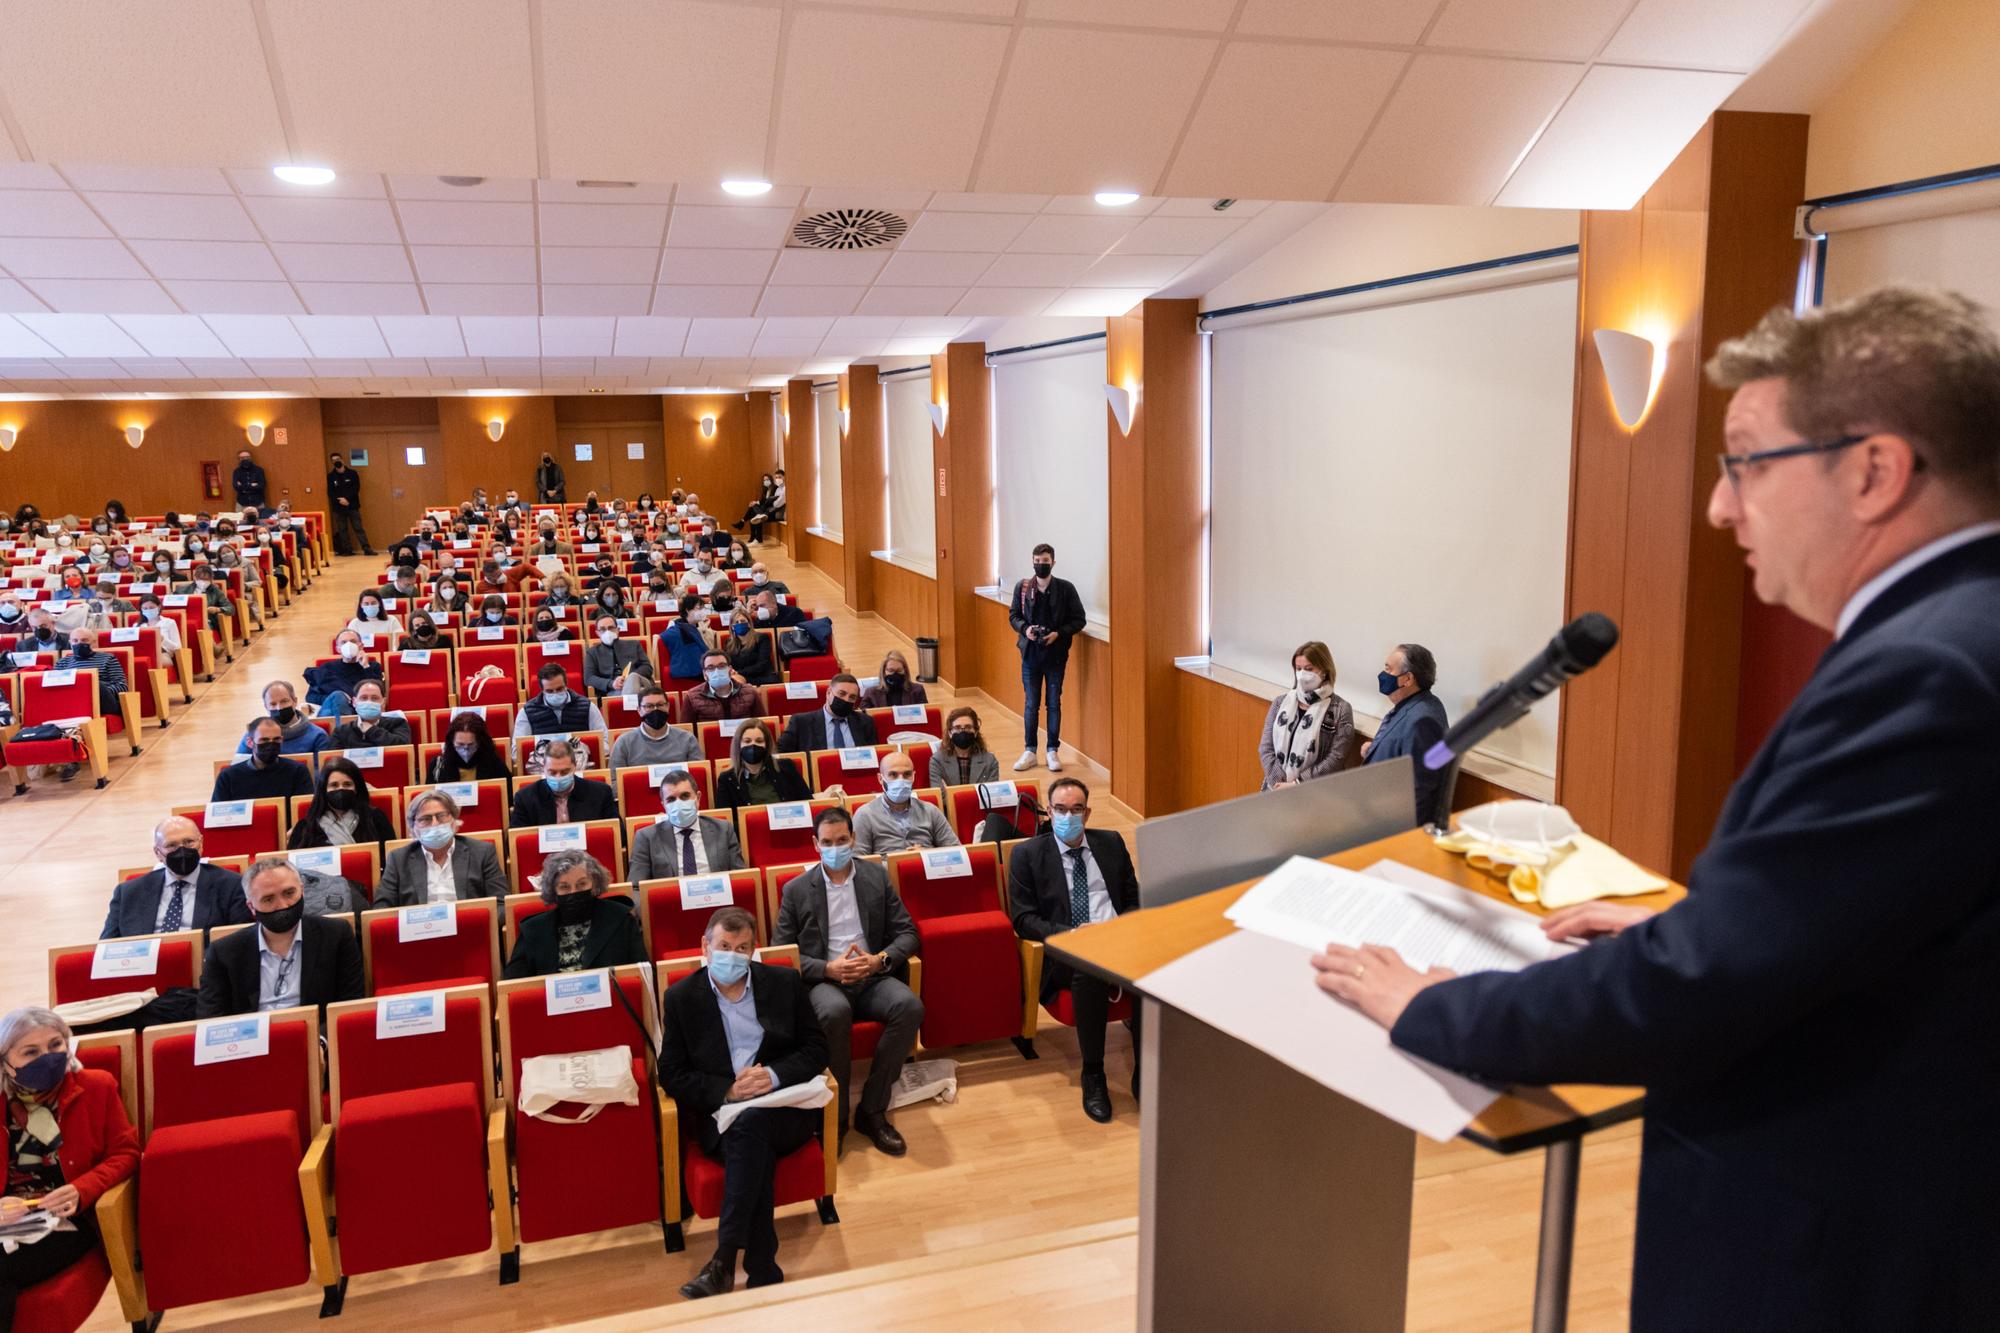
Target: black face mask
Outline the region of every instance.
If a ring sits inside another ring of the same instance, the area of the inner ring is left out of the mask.
[[[656,731],[664,730],[669,724],[671,720],[668,711],[656,709],[642,715],[641,720],[642,724],[649,729]]]
[[[588,922],[592,915],[593,896],[588,891],[558,895],[555,906],[555,910],[559,924],[566,926],[580,925]]]
[[[549,633],[554,631],[556,623],[552,620],[538,620],[536,623],[536,630],[541,633]]]
[[[766,760],[768,754],[767,747],[753,744],[740,747],[740,758],[746,765],[755,766],[761,766]]]
[[[844,719],[850,716],[854,710],[851,702],[844,698],[836,696],[829,699],[827,707],[829,712],[836,718]]]
[[[255,743],[255,753],[258,760],[267,765],[274,762],[281,756],[281,742],[277,740],[260,740]]]
[[[200,865],[200,852],[197,847],[181,846],[169,850],[164,857],[164,864],[169,871],[178,876],[185,877],[193,875]]]
[[[952,732],[950,742],[954,748],[962,750],[970,750],[975,745],[976,737],[973,732]]]
[[[255,913],[260,925],[270,933],[278,935],[288,934],[297,927],[304,913],[304,904],[302,900],[289,906]]]
[[[1036,562],[1033,566],[1034,573],[1037,578],[1044,579],[1049,578],[1052,574],[1053,567],[1052,563]]]
[[[45,642],[51,641],[54,636],[53,630],[50,626],[45,625],[35,628],[35,635],[38,640]]]
[[[270,714],[271,718],[282,726],[288,727],[298,718],[298,710],[294,707],[285,707],[271,710]]]
[[[344,813],[356,809],[359,804],[359,792],[352,788],[340,788],[326,791],[326,803],[333,810]]]
[[[906,684],[908,679],[907,675],[900,673],[884,673],[881,679],[884,686],[891,690],[899,690]]]

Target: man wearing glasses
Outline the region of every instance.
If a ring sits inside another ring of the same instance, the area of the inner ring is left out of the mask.
[[[1957,295],[1889,288],[1799,318],[1781,309],[1716,353],[1707,373],[1733,396],[1708,517],[1744,549],[1757,596],[1831,632],[1834,643],[1735,786],[1681,903],[1658,915],[1609,903],[1586,903],[1545,919],[1549,936],[1598,943],[1516,973],[1415,973],[1391,949],[1330,947],[1312,960],[1322,988],[1389,1028],[1394,1044],[1437,1064],[1499,1082],[1641,1084],[1648,1090],[1631,1311],[1633,1328],[1965,1329],[1990,1327],[2000,1300],[2000,1157],[1991,1139],[2000,1114],[2000,865],[1990,833],[2000,782],[2000,345],[1984,312]]]

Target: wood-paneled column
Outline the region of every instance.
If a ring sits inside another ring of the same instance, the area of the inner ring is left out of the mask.
[[[747,396],[746,405],[748,412],[750,468],[755,475],[749,478],[752,487],[751,498],[755,497],[763,473],[782,466],[782,442],[780,435],[778,393],[753,389]]]
[[[1201,510],[1200,354],[1196,300],[1153,300],[1107,322],[1106,381],[1138,390],[1129,433],[1122,433],[1107,403],[1104,415],[1108,446],[1112,740],[1110,768],[1114,795],[1142,814],[1155,815],[1179,808],[1175,773],[1179,714],[1174,658],[1201,652],[1199,617]]]
[[[937,557],[937,602],[941,677],[963,688],[968,683],[976,655],[975,588],[995,583],[998,572],[992,569],[993,515],[990,401],[991,374],[985,363],[984,342],[949,343],[945,351],[932,357],[932,399],[946,409],[945,430],[934,444]]]
[[[847,605],[859,614],[876,610],[873,551],[885,548],[886,469],[883,400],[877,366],[857,363],[839,376],[840,405],[847,412],[847,424],[842,436],[843,548],[844,593]]]
[[[1734,542],[1705,521],[1728,395],[1706,384],[1700,368],[1721,341],[1745,331],[1772,305],[1791,303],[1798,275],[1799,245],[1791,236],[1793,210],[1803,194],[1807,118],[1764,113],[1717,113],[1631,211],[1583,213],[1577,389],[1569,538],[1568,613],[1600,610],[1620,623],[1621,643],[1601,667],[1564,688],[1557,795],[1585,827],[1644,864],[1682,878],[1708,837],[1734,774],[1745,571]],[[1626,429],[1613,409],[1592,334],[1604,327],[1638,333],[1664,346],[1664,368],[1652,406],[1634,429]]]
[[[785,543],[787,555],[797,561],[805,544],[805,528],[819,524],[814,502],[817,492],[815,441],[814,434],[817,428],[810,376],[788,380],[783,393],[782,457],[787,476],[787,517]]]

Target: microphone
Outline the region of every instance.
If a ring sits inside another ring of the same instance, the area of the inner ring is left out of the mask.
[[[1596,666],[1617,643],[1619,634],[1616,624],[1600,612],[1588,612],[1558,630],[1544,650],[1512,676],[1487,692],[1470,712],[1422,757],[1425,768],[1435,771],[1449,766],[1487,735],[1523,717],[1532,705],[1568,680]]]

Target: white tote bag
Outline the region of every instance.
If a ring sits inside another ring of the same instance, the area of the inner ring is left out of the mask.
[[[519,1092],[519,1108],[527,1114],[551,1123],[584,1124],[595,1118],[606,1104],[639,1105],[639,1088],[631,1071],[632,1052],[624,1045],[611,1048],[557,1055],[529,1057],[522,1062]],[[581,1103],[587,1108],[575,1117],[554,1114],[552,1109],[561,1102]]]

